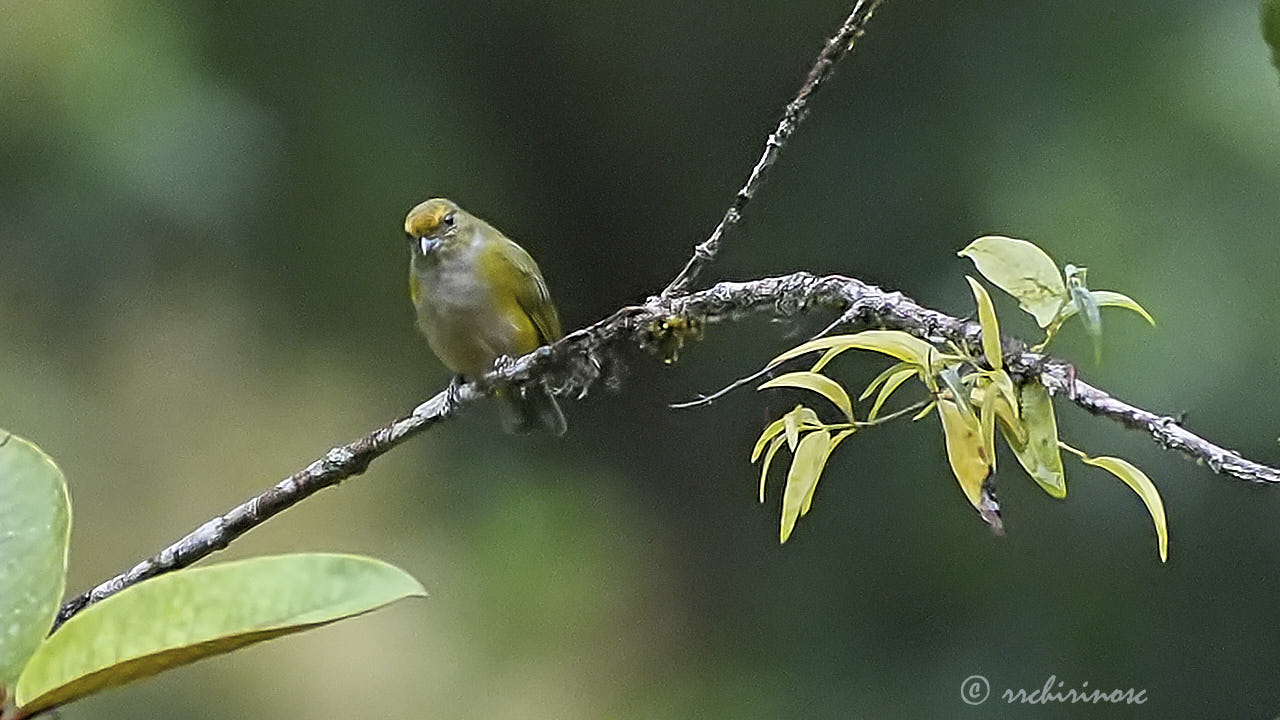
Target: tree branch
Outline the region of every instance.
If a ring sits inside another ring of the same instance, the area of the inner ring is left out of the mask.
[[[59,610],[59,625],[84,607],[148,578],[187,566],[227,546],[234,539],[318,491],[365,471],[371,462],[407,439],[448,419],[498,385],[544,381],[581,397],[595,384],[606,379],[623,352],[638,347],[660,352],[674,334],[695,332],[687,328],[733,321],[765,313],[782,320],[817,311],[838,312],[849,329],[869,327],[900,329],[934,343],[954,342],[976,350],[981,346],[979,325],[920,306],[899,292],[888,292],[848,276],[817,276],[802,272],[743,282],[723,282],[703,291],[668,298],[654,297],[641,306],[624,307],[607,318],[518,359],[478,381],[440,392],[409,414],[347,444],[334,447],[317,460],[257,496],[206,523],[152,557],[70,601]],[[1109,418],[1150,435],[1158,444],[1206,463],[1213,471],[1251,482],[1280,483],[1280,470],[1251,461],[1200,437],[1181,426],[1174,418],[1156,414],[1121,401],[1079,379],[1068,362],[1029,352],[1021,341],[1004,337],[1006,368],[1026,381],[1038,381],[1093,414]]]
[[[692,256],[677,275],[660,294],[664,299],[688,290],[699,274],[718,255],[723,237],[740,219],[746,207],[762,184],[766,173],[774,163],[789,139],[806,115],[809,100],[831,75],[837,62],[851,51],[862,34],[873,13],[883,0],[857,0],[846,19],[835,35],[827,41],[797,94],[787,106],[773,133],[767,138],[763,152],[745,183],[738,191],[733,201],[710,236],[696,247]]]

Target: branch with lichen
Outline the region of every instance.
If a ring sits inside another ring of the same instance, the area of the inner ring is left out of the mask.
[[[257,496],[206,523],[152,557],[63,605],[59,623],[90,604],[143,580],[187,566],[222,548],[249,530],[322,489],[365,471],[371,462],[404,441],[451,418],[501,385],[546,381],[563,395],[585,396],[596,384],[617,382],[613,369],[626,353],[639,347],[666,357],[678,351],[685,342],[699,338],[705,326],[765,315],[784,321],[819,312],[837,315],[839,329],[884,328],[901,330],[936,344],[954,343],[977,350],[981,346],[979,325],[921,306],[899,292],[889,292],[851,277],[802,273],[740,282],[723,282],[705,290],[665,298],[653,297],[643,305],[624,307],[608,317],[514,361],[476,381],[442,391],[409,413],[347,444],[334,447],[313,462]],[[1215,472],[1250,482],[1280,483],[1280,469],[1253,462],[1186,429],[1176,419],[1131,405],[1081,380],[1067,362],[1028,351],[1024,342],[1002,337],[1007,368],[1020,380],[1039,382],[1092,414],[1106,417],[1150,435],[1159,445],[1203,462]]]

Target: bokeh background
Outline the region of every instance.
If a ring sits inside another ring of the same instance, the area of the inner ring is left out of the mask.
[[[75,592],[111,575],[340,443],[410,409],[448,379],[415,332],[405,294],[404,211],[428,195],[448,195],[517,238],[538,258],[570,329],[660,289],[714,225],[823,41],[848,10],[842,2],[289,3],[5,0],[0,38],[0,424],[43,444],[70,476],[75,509],[70,586]],[[566,439],[502,436],[488,407],[419,438],[235,543],[221,558],[304,550],[366,552],[411,570],[433,597],[189,667],[70,706],[72,718],[784,718],[1081,717],[1078,707],[965,706],[960,682],[981,673],[994,689],[1041,687],[1051,674],[1071,686],[1146,689],[1147,705],[1089,709],[1089,717],[1272,718],[1280,711],[1280,491],[1221,478],[1121,428],[1064,406],[1060,430],[1080,448],[1131,458],[1159,483],[1170,519],[1171,558],[1162,566],[1142,503],[1113,478],[1069,462],[1070,498],[1052,501],[1004,461],[1000,487],[1009,536],[993,538],[950,479],[935,420],[859,434],[834,456],[811,512],[785,547],[777,545],[777,489],[760,508],[747,455],[759,428],[795,400],[743,391],[708,409],[676,411],[665,407],[745,373],[815,329],[758,323],[714,328],[672,368],[637,353],[620,390],[569,404]],[[1280,82],[1261,37],[1257,2],[889,2],[827,89],[708,278],[748,278],[800,269],[856,274],[960,315],[972,307],[957,249],[986,232],[1032,238],[1060,260],[1089,266],[1091,286],[1129,292],[1160,319],[1154,330],[1129,314],[1107,314],[1105,362],[1097,367],[1078,329],[1067,332],[1057,350],[1080,361],[1082,376],[1261,460],[1280,463],[1275,310],[1280,299]],[[859,386],[885,362],[848,359],[836,374]],[[1006,330],[1034,336],[1034,325],[1001,297]]]

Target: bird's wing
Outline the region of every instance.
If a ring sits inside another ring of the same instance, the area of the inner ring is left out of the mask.
[[[557,311],[551,299],[548,287],[537,265],[524,249],[515,243],[508,240],[502,252],[496,253],[515,271],[504,275],[513,279],[512,290],[518,303],[532,321],[540,336],[540,344],[548,344],[561,338],[563,334]]]

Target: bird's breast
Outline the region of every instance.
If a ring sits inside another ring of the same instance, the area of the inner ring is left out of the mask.
[[[425,267],[414,267],[418,283],[417,313],[418,323],[433,351],[454,372],[469,375],[486,373],[499,356],[518,356],[533,350],[538,344],[536,331],[526,313],[509,293],[504,293],[485,281],[472,258],[444,258]]]

